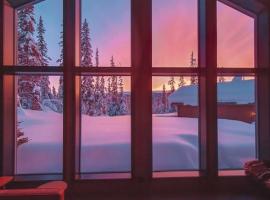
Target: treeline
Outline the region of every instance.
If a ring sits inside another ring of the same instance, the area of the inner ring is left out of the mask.
[[[111,76],[107,77],[101,76],[81,76],[81,112],[88,115],[95,116],[110,115],[108,116],[124,115],[130,113],[130,95],[126,95],[124,91],[124,79],[120,76]],[[18,11],[18,41],[17,64],[23,66],[48,66],[51,60],[48,54],[47,44],[44,36],[46,31],[41,15],[37,24],[35,19],[34,6],[30,4]],[[20,75],[18,78],[18,105],[24,109],[39,110],[51,109],[57,112],[63,112],[63,105],[64,89],[63,91],[64,80],[63,76],[60,76],[59,81],[58,88],[50,87],[50,81],[49,76],[45,75]],[[95,57],[95,64],[93,64],[93,52],[91,42],[89,25],[86,19],[82,22],[81,31],[81,40],[80,55],[81,67],[99,67],[99,52],[96,48]],[[59,45],[61,50],[57,62],[59,66],[63,66],[63,31],[61,31]],[[114,57],[112,56],[110,61],[111,67],[115,67]]]

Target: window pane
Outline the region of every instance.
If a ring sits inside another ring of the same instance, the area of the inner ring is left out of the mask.
[[[198,118],[199,114],[198,105],[198,90],[197,77],[187,77],[180,76],[176,77],[153,77],[152,82],[152,94],[153,126],[153,171],[169,171],[192,170],[197,170],[199,166],[198,161]]]
[[[152,9],[153,16],[152,29],[153,43],[152,47],[153,55],[152,61],[154,67],[197,67],[198,49],[198,24],[197,19],[198,17],[197,0],[156,0],[152,1],[153,6]]]
[[[122,172],[131,172],[131,130],[130,101],[130,77],[110,76],[82,76],[81,79],[81,146],[81,173],[99,173]]]
[[[63,137],[63,82],[61,77],[57,76],[47,76],[21,75],[17,77],[17,111],[16,140],[17,143],[16,148],[16,174],[34,174],[57,173],[62,173],[62,159]]]
[[[109,67],[113,66],[122,67],[131,67],[131,9],[130,0],[82,0],[81,3],[81,50],[81,66],[94,66]],[[111,60],[112,56],[114,59],[114,64],[112,64]]]
[[[17,10],[17,64],[24,66],[58,66],[63,64],[63,36],[62,38],[63,30],[62,24],[63,22],[63,15],[62,0],[47,0],[34,4],[29,4]]]
[[[251,17],[224,4],[220,2],[217,2],[217,53],[218,67],[224,67],[228,68],[235,67],[240,67],[253,68],[255,65],[255,29],[255,20]]]
[[[256,138],[255,134],[256,124],[256,116],[255,93],[255,81],[254,77],[225,77],[219,76],[217,85],[218,93],[218,142],[219,164],[219,169],[242,169],[245,161],[253,159],[256,157]]]

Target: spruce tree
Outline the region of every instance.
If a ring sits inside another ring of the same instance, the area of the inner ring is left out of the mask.
[[[18,19],[18,59],[17,61],[19,65],[26,66],[42,66],[42,56],[39,50],[37,43],[34,38],[35,26],[36,22],[34,16],[34,5],[30,4],[17,11],[19,12],[17,13]]]
[[[57,95],[55,87],[53,85],[52,90],[52,97],[53,99],[57,98]]]
[[[85,19],[82,26],[81,31],[81,66],[86,67],[92,67],[93,65],[92,60],[93,56],[92,45],[91,47],[90,31],[88,23],[86,19]]]
[[[170,87],[170,94],[172,94],[175,90],[175,81],[173,75],[168,82],[168,84]]]
[[[180,76],[179,79],[178,87],[180,88],[184,86],[185,84],[184,76]]]
[[[63,36],[63,29],[60,33],[60,40],[58,44],[59,44],[60,48],[60,55],[56,62],[60,65],[58,66],[63,66],[64,64],[64,54],[63,43],[64,45]],[[63,102],[64,90],[64,77],[62,76],[59,77],[59,82],[57,94],[56,96],[58,100],[62,103]],[[63,108],[62,106],[58,106],[58,112],[61,113],[63,112]],[[62,27],[64,26],[62,25],[61,25]]]
[[[96,52],[95,58],[96,62],[96,65],[94,66],[99,67],[99,51],[97,47]]]
[[[17,61],[18,65],[27,66],[42,66],[42,56],[40,52],[36,41],[34,37],[35,28],[34,7],[32,4],[29,4],[17,11],[18,23],[18,28],[17,35],[18,40],[17,45],[18,43],[17,52],[18,56],[17,57]],[[21,75],[18,79],[18,93],[22,107],[26,109],[41,110],[41,96],[40,98],[41,93],[37,90],[41,80],[40,76],[33,76]]]
[[[118,85],[117,76],[111,76],[110,84],[108,88],[110,89],[110,93],[107,95],[109,95],[107,101],[108,99],[108,115],[111,116],[115,116],[119,114],[120,107],[119,103],[118,90]],[[114,58],[112,55],[110,62],[111,63],[111,67],[115,67]]]
[[[41,16],[40,15],[39,22],[37,27],[37,31],[38,35],[37,36],[38,40],[37,45],[38,43],[39,52],[40,52],[42,57],[41,58],[41,65],[44,66],[48,66],[51,59],[48,55],[48,51],[47,44],[45,40],[44,36],[46,29],[45,31],[43,20]]]
[[[128,113],[127,99],[126,98],[124,94],[124,87],[123,87],[124,85],[122,77],[120,75],[119,80],[119,115],[124,115]]]
[[[107,107],[106,96],[107,98],[106,93],[105,79],[104,76],[101,76],[100,83],[100,94],[102,98],[101,99],[101,107],[102,105],[101,111],[101,115],[106,115],[107,113]]]
[[[192,51],[190,63],[190,67],[194,68],[195,66],[196,68],[196,57],[195,59],[194,54]],[[198,78],[195,76],[191,76],[190,80],[190,84],[193,85],[197,85],[198,83]]]
[[[167,94],[165,84],[163,84],[162,97],[162,101],[161,99],[162,103],[162,113],[166,113],[168,110],[168,105]]]
[[[56,62],[60,65],[58,66],[63,66],[64,62],[64,54],[63,50],[64,52],[63,47],[63,43],[64,45],[63,41],[64,43],[63,38],[63,30],[60,32],[60,42],[58,43],[60,47],[61,51],[60,49],[60,53],[59,60],[58,58]],[[62,27],[63,28],[63,25],[61,25]]]
[[[29,138],[25,136],[24,131],[23,133],[21,126],[20,128],[20,124],[23,122],[17,122],[16,125],[16,146],[17,148],[22,145],[27,143],[31,140]]]
[[[218,77],[218,82],[225,82],[225,77],[221,75]]]
[[[81,88],[82,109],[83,113],[91,116],[95,115],[99,115],[98,114],[96,110],[95,88],[95,81],[93,77],[91,76],[84,76],[82,77]],[[89,26],[87,20],[85,19],[82,25],[81,30],[81,45],[80,49],[81,53],[80,58],[81,66],[84,67],[93,67],[92,59],[93,57],[93,53],[91,43]]]
[[[42,57],[42,61],[41,65],[44,66],[48,66],[51,59],[48,55],[47,43],[46,42],[44,38],[45,30],[42,17],[40,15],[39,22],[37,27],[37,31],[38,35],[37,36],[38,40],[37,44]],[[41,88],[41,102],[43,102],[43,100],[48,99],[52,96],[51,91],[49,85],[50,85],[49,76],[41,76],[40,86]]]

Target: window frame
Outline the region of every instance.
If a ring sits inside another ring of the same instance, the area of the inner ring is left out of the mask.
[[[216,79],[218,75],[227,75],[248,74],[257,76],[257,97],[264,96],[264,98],[257,98],[258,122],[257,132],[258,154],[259,159],[270,159],[270,129],[269,125],[270,113],[270,93],[269,89],[270,83],[270,61],[269,37],[270,33],[269,10],[256,0],[251,0],[248,5],[236,0],[222,0],[221,2],[230,2],[257,15],[257,19],[255,35],[256,39],[256,51],[255,55],[257,66],[253,69],[245,69],[235,68],[231,69],[217,68],[217,38],[216,31],[217,25],[216,14],[216,0],[198,0],[198,52],[199,68],[152,68],[152,0],[131,0],[131,67],[81,68],[77,67],[79,55],[75,53],[79,46],[76,38],[79,33],[78,21],[80,17],[77,12],[80,7],[80,1],[74,0],[63,1],[64,67],[24,67],[15,65],[14,58],[6,62],[4,54],[4,46],[9,53],[14,51],[14,28],[15,10],[4,1],[0,5],[0,10],[3,16],[0,20],[0,92],[2,96],[0,100],[1,105],[0,114],[2,118],[0,126],[1,130],[1,147],[3,151],[0,156],[1,166],[1,175],[13,175],[13,161],[12,145],[8,145],[14,140],[15,122],[15,108],[14,104],[15,98],[14,92],[9,92],[7,88],[14,88],[14,75],[24,73],[64,75],[64,96],[63,143],[63,179],[70,183],[77,181],[76,176],[79,172],[78,148],[80,136],[79,81],[78,76],[83,74],[100,75],[126,75],[131,76],[131,128],[132,181],[152,181],[152,84],[152,76],[167,75],[199,75],[199,96],[200,116],[199,120],[200,176],[212,179],[218,178],[217,135],[217,86]],[[3,27],[8,22],[13,22],[13,26]],[[8,33],[13,33],[13,38],[7,37]]]

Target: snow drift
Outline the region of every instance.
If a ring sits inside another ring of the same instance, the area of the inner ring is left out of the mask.
[[[89,173],[104,172],[126,172],[131,170],[131,121],[130,116],[102,117],[92,117],[83,115],[82,120],[81,153],[81,172]],[[25,134],[31,141],[18,147],[17,151],[16,174],[57,173],[62,173],[63,136],[62,114],[51,111],[41,111],[25,110],[21,109],[18,113],[18,120],[22,122],[21,127]],[[187,170],[198,169],[198,161],[199,157],[198,146],[198,119],[190,118],[180,118],[173,114],[157,115],[153,115],[153,168],[155,171],[174,170]],[[244,161],[255,157],[255,124],[249,124],[237,121],[227,120],[219,120],[219,168],[241,168]]]

